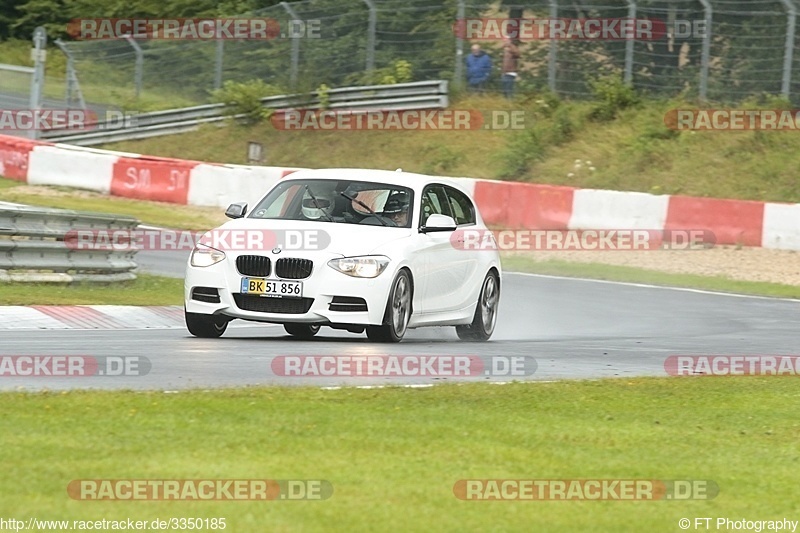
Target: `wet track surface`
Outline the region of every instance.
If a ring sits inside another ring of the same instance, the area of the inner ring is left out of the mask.
[[[325,328],[311,342],[290,338],[280,326],[234,322],[222,339],[193,339],[185,329],[110,330],[37,330],[0,332],[0,356],[38,355],[147,356],[153,368],[144,376],[59,378],[51,377],[2,377],[0,390],[28,389],[108,388],[169,390],[270,384],[293,385],[382,385],[463,381],[509,381],[508,376],[442,377],[285,377],[274,374],[271,364],[277,356],[368,355],[463,355],[485,357],[534,357],[539,368],[532,375],[517,379],[541,380],[652,375],[665,375],[664,362],[669,355],[797,355],[798,324],[800,320],[800,302],[591,281],[505,273],[497,328],[491,341],[484,343],[459,342],[453,327],[410,330],[401,344],[374,344],[364,336]],[[184,260],[175,256],[163,270],[172,270]]]

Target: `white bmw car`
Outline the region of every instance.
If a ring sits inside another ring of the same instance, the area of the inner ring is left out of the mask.
[[[199,337],[220,337],[232,319],[283,324],[288,334],[310,339],[323,326],[366,334],[372,341],[399,342],[410,328],[429,326],[455,326],[459,338],[466,340],[489,340],[495,328],[501,284],[501,267],[498,252],[494,248],[465,250],[459,230],[487,230],[471,197],[458,185],[445,179],[402,172],[354,169],[301,170],[280,181],[251,209],[244,203],[232,204],[225,213],[233,220],[205,235],[192,251],[185,277],[185,315],[188,332]]]

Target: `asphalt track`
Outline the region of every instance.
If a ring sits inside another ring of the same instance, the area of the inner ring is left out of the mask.
[[[474,376],[454,378],[410,377],[282,377],[272,372],[271,363],[276,356],[371,355],[470,355],[484,358],[526,356],[536,359],[537,369],[533,374],[519,379],[536,380],[665,375],[664,360],[671,355],[797,355],[800,302],[627,284],[505,273],[497,329],[490,343],[469,343],[458,341],[453,328],[427,328],[409,331],[402,343],[393,345],[369,343],[365,336],[325,328],[310,342],[290,338],[280,326],[234,322],[222,339],[196,339],[182,329],[104,331],[90,330],[1,331],[0,355],[145,356],[153,367],[146,376],[61,378],[47,377],[6,377],[0,380],[0,390],[94,388],[171,390],[256,385],[311,385],[315,386],[425,384],[453,381],[509,381],[501,376]],[[186,254],[140,252],[142,269],[181,276]]]

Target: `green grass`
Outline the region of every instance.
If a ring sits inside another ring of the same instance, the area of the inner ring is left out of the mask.
[[[38,187],[34,193],[26,187],[20,188],[24,184],[11,180],[0,178],[0,201],[13,202],[37,206],[133,216],[145,224],[171,228],[194,230],[207,230],[216,227],[225,221],[224,210],[220,208],[199,207],[105,196],[95,193],[62,187]]]
[[[708,276],[668,273],[640,268],[592,263],[582,263],[557,260],[535,261],[529,258],[505,255],[501,260],[504,270],[557,276],[583,278],[689,288],[743,294],[800,299],[800,286],[787,285],[775,283],[733,280],[722,276]]]
[[[168,305],[181,305],[183,301],[183,280],[139,273],[136,280],[113,283],[78,283],[66,285],[55,283],[0,283],[0,305],[130,305],[145,306]]]
[[[268,388],[183,392],[177,394],[120,392],[9,393],[0,395],[0,468],[0,509],[5,517],[56,519],[141,519],[180,517],[226,517],[229,531],[294,531],[441,531],[676,531],[680,517],[718,516],[757,519],[800,515],[796,486],[800,424],[795,415],[800,405],[796,377],[740,378],[650,378],[505,385],[446,385],[422,389],[360,389]],[[65,489],[72,479],[323,479],[333,483],[334,497],[325,501],[283,502],[90,502],[70,500]],[[720,487],[719,495],[711,501],[605,502],[485,502],[457,500],[452,489],[457,480],[485,478],[542,479],[713,479]]]

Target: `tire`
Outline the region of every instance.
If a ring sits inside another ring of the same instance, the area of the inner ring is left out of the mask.
[[[321,325],[288,323],[283,325],[287,333],[295,337],[303,339],[309,339],[316,335],[319,332]]]
[[[495,272],[490,272],[484,279],[472,323],[464,326],[456,326],[456,333],[461,340],[470,341],[487,341],[492,335],[495,328],[500,294],[500,288],[498,276]]]
[[[222,336],[227,328],[229,321],[226,317],[215,315],[209,315],[185,312],[185,320],[188,331],[195,337],[204,338],[218,338]]]
[[[366,326],[367,337],[374,342],[396,343],[401,341],[407,330],[407,326],[412,312],[411,306],[413,294],[413,290],[409,273],[405,270],[401,270],[393,282],[389,295],[382,326]]]

